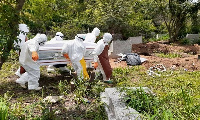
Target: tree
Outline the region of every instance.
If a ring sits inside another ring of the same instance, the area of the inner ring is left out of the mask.
[[[86,7],[84,2],[79,0],[52,0],[31,0],[27,1],[23,9],[22,13],[22,18],[29,27],[31,32],[36,34],[38,32],[42,32],[48,34],[46,35],[51,35],[57,31],[58,31],[62,32],[65,36],[65,38],[70,39],[74,38],[75,34],[82,30],[82,24],[85,24],[81,21],[84,21],[83,17],[82,17]]]
[[[143,6],[144,3],[140,0],[131,0],[127,1],[121,0],[96,0],[96,1],[87,6],[87,11],[85,12],[86,18],[88,18],[87,22],[88,21],[101,27],[101,30],[112,33],[112,34],[119,33],[123,35],[124,39],[126,39],[131,36],[134,36],[146,34],[146,33],[154,28],[151,20],[147,19],[145,19],[144,11],[142,10],[145,10]]]
[[[198,17],[198,12],[200,9],[200,2],[196,2],[198,3],[193,3],[195,4],[191,7],[190,14],[192,24],[191,27],[191,33],[196,34],[200,33],[200,22],[198,22],[200,19]]]
[[[13,44],[14,40],[17,40],[16,37],[18,33],[18,29],[19,19],[20,12],[24,4],[25,0],[17,0],[13,1],[1,0],[0,3],[0,29],[1,27],[0,34],[0,68],[1,70],[2,65],[6,60],[9,54],[11,49],[13,48]]]
[[[184,35],[180,34],[183,29],[184,31],[184,28],[187,16],[190,14],[192,8],[195,6],[197,6],[190,1],[188,0],[155,0],[155,5],[156,3],[159,9],[158,9],[160,12],[160,16],[161,15],[169,34],[170,39],[169,42],[175,42],[179,40],[179,39]]]

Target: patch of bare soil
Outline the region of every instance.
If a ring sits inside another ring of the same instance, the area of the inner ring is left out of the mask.
[[[171,44],[160,42],[149,42],[151,43],[133,44],[132,47],[132,52],[137,53],[139,54],[141,58],[145,58],[148,60],[141,64],[147,69],[154,66],[158,64],[162,64],[167,69],[184,69],[189,71],[193,71],[200,70],[200,60],[198,60],[198,56],[200,48],[200,46],[196,44],[192,45],[187,45]],[[118,60],[114,59],[111,59],[110,61],[112,68],[121,67],[125,67],[127,66],[125,61],[123,61],[119,63],[115,62]],[[177,54],[181,57],[171,58],[165,58],[156,56],[156,53],[173,54]]]

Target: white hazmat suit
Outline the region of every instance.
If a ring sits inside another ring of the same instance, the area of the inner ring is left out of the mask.
[[[100,30],[96,27],[95,27],[92,32],[93,33],[87,33],[85,39],[84,43],[85,42],[90,42],[94,43],[96,41],[96,37],[99,36],[100,32]]]
[[[85,37],[84,43],[86,44],[95,43],[97,36],[99,36],[100,32],[100,31],[96,26],[91,33],[87,33]],[[93,65],[90,63],[86,63],[87,68],[88,67],[91,67]]]
[[[58,41],[62,41],[64,36],[61,32],[57,32],[55,37],[49,41],[53,42]]]
[[[112,73],[112,69],[109,62],[108,53],[108,42],[109,44],[112,39],[112,35],[110,33],[106,33],[103,35],[103,39],[102,39],[97,42],[97,46],[96,47],[92,53],[94,57],[94,68],[97,68],[99,65],[99,68],[103,76],[103,80],[105,81],[109,81],[110,79],[110,77]]]
[[[22,65],[26,72],[23,74],[22,74],[20,78],[15,81],[20,84],[23,87],[25,87],[25,83],[28,82],[28,89],[31,90],[39,90],[42,88],[40,87],[38,82],[40,77],[40,65],[36,62],[38,58],[39,58],[37,53],[39,49],[39,46],[45,45],[44,44],[47,40],[47,36],[44,34],[37,34],[34,38],[28,41],[26,41],[22,47],[22,50],[19,57],[19,63]]]
[[[27,33],[29,32],[29,29],[27,25],[25,24],[19,24],[19,29],[20,33],[17,37],[18,41],[14,41],[14,47],[19,48],[17,49],[21,49],[21,47],[25,42]]]
[[[27,42],[28,38],[26,36],[29,31],[29,29],[27,25],[25,24],[19,24],[19,29],[20,33],[17,37],[18,41],[14,41],[14,48],[15,48],[17,53],[20,54],[21,50],[21,46],[25,43],[26,40]],[[16,70],[15,74],[20,77],[21,75],[20,71],[21,67],[19,67],[17,71]]]
[[[70,59],[72,63],[72,65],[77,74],[79,78],[82,78],[83,75],[85,78],[89,78],[89,74],[88,76],[86,69],[86,64],[84,59],[84,55],[86,51],[86,48],[83,43],[85,34],[78,34],[76,35],[74,40],[70,40],[65,43],[62,49],[62,53],[66,59]]]

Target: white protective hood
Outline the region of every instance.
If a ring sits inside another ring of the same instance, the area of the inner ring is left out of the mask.
[[[105,33],[103,36],[103,40],[107,46],[108,44],[108,42],[109,44],[112,39],[112,35],[109,33]]]
[[[26,35],[26,33],[30,32],[29,31],[29,29],[27,25],[25,24],[20,24],[19,25],[18,24],[20,33],[17,37],[18,41],[16,41],[18,42],[14,41],[14,45],[15,47],[19,46],[21,50],[22,45],[25,43]]]
[[[25,24],[19,24],[19,30],[27,33],[28,31],[29,33],[29,27]]]
[[[95,27],[92,32],[93,33],[87,33],[86,38],[85,36],[85,41],[83,42],[90,42],[95,43],[97,35],[98,37],[100,33],[100,30],[96,27]]]
[[[96,37],[99,36],[100,32],[100,30],[96,27],[95,27],[92,32],[92,35],[93,33]]]
[[[38,33],[33,39],[37,41],[38,43],[39,44],[47,41],[47,36],[44,34],[40,34]]]

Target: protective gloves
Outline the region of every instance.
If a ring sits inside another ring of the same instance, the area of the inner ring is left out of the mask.
[[[32,54],[32,58],[35,62],[36,61],[40,58],[39,57],[36,51],[33,51]]]
[[[64,57],[69,60],[70,59],[68,55],[69,54],[63,54]]]
[[[93,62],[93,67],[96,69],[98,66],[98,62]]]

